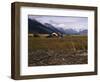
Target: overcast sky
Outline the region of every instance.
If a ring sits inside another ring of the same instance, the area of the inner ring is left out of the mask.
[[[78,17],[64,16],[47,16],[43,15],[45,16],[41,15],[31,15],[27,16],[31,19],[34,19],[42,23],[42,24],[47,23],[51,24],[56,27],[58,28],[69,29],[75,29],[77,31],[85,29],[88,29],[88,18],[86,17]]]

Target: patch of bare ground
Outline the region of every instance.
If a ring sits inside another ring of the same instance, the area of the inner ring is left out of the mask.
[[[29,53],[28,61],[29,59],[28,65],[31,66],[40,66],[55,65],[65,65],[80,64],[87,64],[88,63],[87,60],[87,52],[85,51],[69,52],[71,53],[62,50],[58,51],[50,50],[36,50]]]

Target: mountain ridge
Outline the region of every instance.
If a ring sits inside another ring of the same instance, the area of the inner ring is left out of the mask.
[[[68,29],[58,28],[52,25],[53,24],[45,23],[43,24],[38,21],[34,19],[29,19],[28,17],[28,32],[33,33],[47,34],[50,34],[54,32],[64,34],[72,34],[83,35],[87,35],[88,31],[87,29],[80,30],[79,32],[74,29],[70,29],[72,28]]]

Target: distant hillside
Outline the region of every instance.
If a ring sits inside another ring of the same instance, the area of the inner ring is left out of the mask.
[[[37,33],[51,33],[53,32],[46,27],[37,21],[35,20],[28,19],[28,29],[29,27],[28,32]]]
[[[64,34],[64,32],[58,29],[56,28],[58,27],[55,27],[52,25],[48,23],[43,24],[46,26],[47,26],[47,27],[55,32],[58,32]]]
[[[88,31],[87,30],[83,30],[78,33],[81,35],[87,35],[88,33]]]
[[[58,30],[58,29],[47,23],[44,24],[44,25],[39,22],[35,20],[28,19],[28,26],[29,30],[27,31],[34,33],[48,34],[55,32],[59,32],[62,33],[62,32]]]
[[[46,34],[50,34],[54,32],[64,34],[72,34],[83,35],[87,35],[87,31],[88,32],[86,29],[84,30],[79,31],[79,32],[74,29],[63,29],[62,27],[60,28],[56,27],[51,24],[47,23],[43,24],[34,19],[28,19],[28,29],[29,27],[28,32],[31,33],[35,33]]]

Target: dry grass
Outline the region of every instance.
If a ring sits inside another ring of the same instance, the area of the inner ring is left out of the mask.
[[[39,66],[54,65],[58,65],[73,64],[86,64],[87,62],[87,36],[64,36],[64,38],[53,38],[37,37],[29,37],[28,42],[28,62],[29,60],[28,65],[31,66]],[[83,55],[84,54],[86,55]]]

